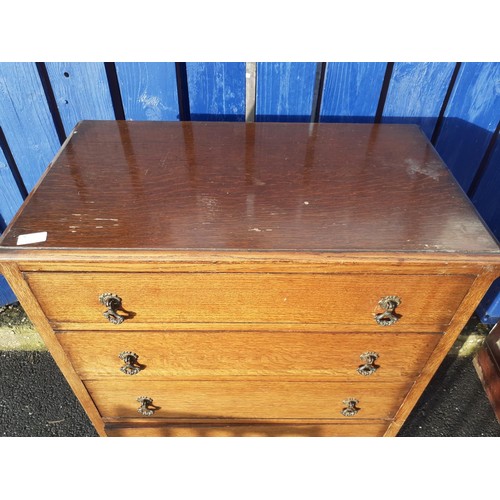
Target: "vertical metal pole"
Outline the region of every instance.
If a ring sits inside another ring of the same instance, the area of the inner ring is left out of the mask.
[[[323,90],[324,80],[326,68],[326,63],[317,63],[315,78],[314,90],[313,97],[311,113],[311,122],[318,122],[319,120],[321,104]]]
[[[246,62],[246,103],[245,118],[246,122],[254,122],[255,120],[256,91],[256,62]]]

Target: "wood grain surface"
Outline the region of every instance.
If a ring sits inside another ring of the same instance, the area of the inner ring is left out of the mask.
[[[112,325],[101,315],[106,309],[98,300],[101,293],[110,292],[121,296],[125,316],[130,316],[122,324],[128,325],[163,322],[182,323],[315,323],[369,325],[385,331],[398,325],[410,325],[416,330],[439,331],[441,326],[448,324],[473,281],[473,276],[423,275],[361,275],[339,274],[234,273],[30,273],[24,275],[49,319],[62,323],[92,323],[98,328],[111,326],[118,331],[122,325]],[[384,311],[378,304],[381,298],[393,295],[400,297],[402,303],[395,312],[401,317],[395,325],[384,327],[375,323],[374,314]]]
[[[116,62],[116,70],[126,119],[131,120],[179,120],[179,109],[175,67],[175,63],[171,62]]]
[[[377,109],[387,64],[382,62],[361,63],[357,62],[330,62],[326,64],[325,78],[321,106],[320,122],[359,122],[373,123]]]
[[[137,410],[141,406],[136,399],[142,396],[150,397],[157,408],[153,417],[186,419],[207,418],[256,419],[276,418],[295,419],[321,418],[345,420],[349,421],[363,419],[389,419],[393,417],[413,382],[411,379],[400,379],[391,383],[333,382],[316,381],[312,382],[222,381],[207,381],[135,380],[119,378],[83,381],[102,416],[114,418],[141,417]],[[351,417],[345,417],[340,413],[346,406],[342,403],[347,398],[354,398],[358,400],[359,413]]]
[[[27,190],[31,190],[47,167],[60,146],[58,138],[35,63],[29,62],[1,62],[0,67],[0,126],[4,132],[8,144]]]
[[[447,164],[462,187],[467,192],[483,159],[492,136],[500,120],[500,95],[498,89],[498,82],[500,78],[500,64],[496,62],[466,62],[461,64],[460,70],[444,114],[443,125],[436,142],[436,149]]]
[[[23,202],[23,197],[19,190],[14,176],[11,170],[10,170],[8,161],[0,146],[0,185],[3,187],[0,190],[0,233],[4,230]]]
[[[187,62],[186,66],[190,113],[191,119],[195,120],[224,121],[244,121],[245,115],[245,90],[246,86],[245,75],[245,62]]]
[[[69,134],[79,121],[91,118],[95,120],[115,120],[114,112],[104,65],[102,62],[48,62],[46,66],[57,105],[66,134]]]
[[[428,141],[416,126],[352,124],[251,123],[97,122],[88,121],[81,123],[45,178],[1,241],[2,246],[16,246],[18,234],[48,231],[48,240],[35,246],[47,248],[181,249],[362,251],[499,253],[498,246]]]
[[[298,63],[290,62],[283,63],[273,62],[258,62],[257,67],[256,96],[256,112],[255,121],[307,122],[311,121],[315,79],[317,63],[307,62]]]
[[[473,201],[478,210],[483,217],[488,226],[498,239],[500,239],[500,204],[498,201],[498,187],[500,184],[500,153],[500,141],[497,136],[495,145],[488,160],[485,165],[485,169],[482,177],[477,186],[474,186],[474,194],[470,193]],[[497,312],[497,316],[500,316],[500,313]]]
[[[294,423],[278,424],[268,424],[264,423],[254,424],[202,424],[182,425],[184,424],[134,426],[121,423],[116,425],[107,424],[105,430],[107,436],[114,437],[302,437],[382,437],[388,424],[384,420],[373,420],[368,423],[332,424],[317,423],[307,424]]]
[[[176,378],[183,379],[221,379],[229,377],[246,378],[253,377],[280,378],[293,380],[330,379],[365,382],[388,381],[417,376],[440,338],[441,334],[380,333],[366,334],[291,333],[267,332],[242,333],[220,332],[118,332],[87,332],[58,333],[57,338],[81,378],[86,380],[113,377],[131,378],[135,380]],[[125,364],[117,356],[126,350],[138,354],[139,373],[131,376],[123,374],[119,369]],[[375,363],[376,371],[368,376],[359,375],[357,369],[365,364],[359,355],[374,350],[379,356]]]
[[[0,243],[0,266],[101,435],[396,435],[464,325],[500,271],[499,247],[424,135],[415,126],[332,124],[111,122],[80,122],[5,232]],[[377,302],[390,294],[401,298],[398,323],[387,328],[377,325],[373,316],[382,310]],[[124,324],[108,323],[98,296],[107,291],[121,296]],[[120,372],[122,351],[136,351],[142,371],[130,377]],[[359,376],[360,353],[377,351],[377,372],[371,377]],[[18,247],[17,236],[47,230],[47,241]],[[139,395],[152,397],[155,415],[147,420],[137,412]],[[342,416],[343,399],[357,398],[359,412],[352,418]],[[398,93],[413,76],[411,67],[394,72],[403,76]],[[442,93],[444,81],[435,83]]]
[[[383,111],[382,123],[413,123],[418,124],[429,139],[432,137],[448,86],[456,63],[430,62],[425,63],[421,62],[395,62]]]

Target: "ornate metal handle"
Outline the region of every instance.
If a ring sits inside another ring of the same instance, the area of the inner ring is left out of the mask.
[[[142,397],[137,398],[137,401],[141,403],[141,405],[137,410],[138,412],[144,416],[152,416],[155,410],[153,409],[148,408],[149,405],[152,405],[153,401],[153,399],[145,396],[140,396]]]
[[[124,366],[120,366],[120,370],[127,375],[135,375],[141,370],[141,366],[134,366],[137,362],[139,356],[135,353],[127,351],[119,354],[119,358],[125,363]]]
[[[360,410],[359,408],[356,408],[356,404],[360,402],[357,399],[353,398],[348,398],[342,402],[342,403],[348,407],[344,408],[341,412],[342,415],[346,417],[351,417],[357,414]]]
[[[379,304],[385,311],[379,314],[375,314],[375,319],[378,324],[384,326],[388,326],[393,324],[397,322],[400,317],[394,313],[395,308],[401,304],[401,299],[397,296],[386,296],[379,301]]]
[[[124,321],[125,317],[118,314],[116,310],[121,309],[122,299],[115,294],[109,292],[105,292],[99,296],[99,302],[109,309],[102,314],[111,323],[116,324],[120,324]]]
[[[371,352],[366,352],[360,355],[360,357],[365,364],[357,368],[357,370],[360,375],[367,376],[372,375],[379,368],[376,366],[374,366],[374,362],[378,359],[379,355],[377,353],[369,351]]]

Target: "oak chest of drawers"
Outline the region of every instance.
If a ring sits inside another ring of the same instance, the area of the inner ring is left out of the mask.
[[[106,122],[85,121],[79,123],[3,235],[0,245],[0,270],[5,275],[100,435],[127,436],[395,436],[470,315],[500,271],[500,248],[423,134],[415,125],[334,124]]]

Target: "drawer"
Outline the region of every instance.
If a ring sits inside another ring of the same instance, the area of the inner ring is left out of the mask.
[[[381,420],[372,420],[374,421],[363,422],[331,424],[318,423],[306,424],[295,424],[291,423],[281,424],[206,424],[134,425],[131,421],[127,424],[121,423],[106,425],[106,435],[113,437],[302,437],[379,437],[383,436],[390,422]]]
[[[383,311],[378,304],[382,297],[399,296],[402,302],[395,312],[400,316],[398,325],[429,331],[439,331],[448,324],[475,278],[468,275],[396,275],[296,273],[110,273],[26,272],[25,277],[45,313],[56,329],[164,329],[166,323],[174,324],[211,323],[238,324],[350,324],[386,330],[391,327],[378,326],[373,316]],[[106,309],[98,300],[105,291],[120,296],[127,317],[121,325],[111,324],[102,314]]]
[[[138,379],[177,378],[272,377],[295,378],[336,378],[342,380],[390,381],[405,377],[416,377],[442,336],[435,333],[373,333],[369,334],[293,332],[252,333],[224,332],[116,332],[73,331],[57,334],[58,339],[81,378],[85,380],[107,377],[120,377]],[[137,362],[119,358],[120,353],[128,351],[138,355]],[[374,351],[378,356],[373,364],[367,358],[364,362],[360,356]],[[120,369],[125,366],[125,360],[132,367],[133,375],[124,374]],[[358,367],[365,375],[359,374]]]
[[[312,382],[221,381],[124,380],[107,379],[103,380],[90,380],[84,382],[102,417],[117,418],[141,417],[138,408],[142,405],[136,400],[142,396],[153,399],[154,417],[161,418],[191,419],[214,418],[247,419],[286,418],[293,419],[306,419],[317,418],[351,420],[364,419],[389,419],[393,417],[413,382],[409,379],[388,383],[369,383],[331,382],[316,381]],[[349,406],[342,402],[348,398],[355,398],[360,402],[356,405],[359,411],[353,416],[347,418],[340,413]]]

